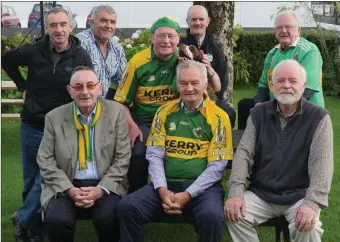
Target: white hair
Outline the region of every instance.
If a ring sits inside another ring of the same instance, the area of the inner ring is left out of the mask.
[[[44,15],[44,24],[47,24],[48,21],[47,20],[49,15],[54,14],[60,13],[60,12],[64,13],[68,16],[69,20],[69,24],[72,24],[72,17],[70,13],[66,9],[59,7],[55,7],[51,9]]]
[[[176,72],[176,78],[177,86],[179,83],[179,74],[181,70],[190,68],[195,67],[196,67],[200,70],[202,79],[201,80],[205,83],[203,84],[207,84],[208,81],[207,76],[207,70],[206,66],[202,63],[192,60],[187,60],[177,65]]]
[[[277,72],[277,71],[280,67],[289,65],[294,65],[298,67],[300,69],[301,73],[302,80],[305,84],[307,80],[307,74],[305,68],[295,60],[293,59],[287,59],[282,61],[277,65],[275,67],[272,74],[272,79],[273,85],[276,81],[277,77],[276,78]]]
[[[297,22],[297,26],[300,27],[301,27],[299,19],[294,11],[290,10],[285,10],[287,11],[283,11],[277,14],[274,21],[274,26],[278,25],[277,24],[277,21],[278,17],[282,16],[283,15],[289,15],[293,16],[296,20]]]

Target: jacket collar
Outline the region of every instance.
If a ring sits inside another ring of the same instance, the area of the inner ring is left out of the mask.
[[[278,101],[275,99],[269,102],[269,113],[273,115],[277,115],[278,111]],[[303,97],[302,97],[299,102],[298,108],[297,109],[293,115],[292,116],[303,114],[303,106],[306,102],[306,99]]]

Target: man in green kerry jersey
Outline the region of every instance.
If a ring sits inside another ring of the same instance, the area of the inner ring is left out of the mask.
[[[129,193],[137,190],[147,184],[148,170],[148,162],[145,157],[145,153],[146,149],[145,145],[154,115],[159,107],[163,104],[177,98],[175,86],[175,70],[177,63],[178,56],[177,51],[177,46],[179,42],[179,33],[180,27],[177,22],[167,17],[164,17],[157,20],[152,26],[150,30],[152,33],[152,46],[136,54],[129,62],[121,83],[118,88],[114,100],[126,105],[126,113],[129,126],[129,135],[131,139],[132,153],[130,166],[128,174],[130,185]]]
[[[232,131],[228,114],[211,101],[204,93],[207,86],[207,70],[204,64],[189,60],[178,65],[177,70],[177,87],[181,98],[168,103],[160,107],[155,115],[147,144],[146,158],[149,162],[149,173],[152,182],[135,192],[124,197],[118,206],[118,214],[120,222],[120,240],[126,242],[142,242],[142,224],[159,220],[168,215],[177,216],[181,214],[194,225],[199,237],[199,241],[206,241],[217,242],[221,241],[224,220],[223,207],[224,190],[220,182],[229,159],[233,160]]]
[[[239,114],[238,125],[239,129],[244,129],[246,125],[246,121],[249,115],[249,110],[255,105],[274,99],[272,79],[272,73],[275,66],[283,60],[289,59],[293,59],[300,63],[305,69],[307,73],[307,78],[306,87],[303,95],[306,99],[324,108],[324,99],[322,87],[322,67],[323,61],[319,50],[316,45],[301,37],[300,38],[301,28],[297,16],[292,11],[286,11],[277,15],[275,19],[274,34],[279,43],[268,53],[264,63],[264,68],[259,82],[257,95],[252,99],[244,99],[239,102],[238,106]]]

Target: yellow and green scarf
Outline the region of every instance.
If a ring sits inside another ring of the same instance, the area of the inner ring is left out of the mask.
[[[74,122],[77,130],[78,136],[78,150],[79,168],[80,170],[87,169],[86,160],[90,161],[94,161],[92,146],[92,141],[90,138],[90,129],[95,126],[100,117],[102,109],[101,103],[98,99],[97,104],[97,106],[95,114],[90,124],[83,124],[83,123],[79,118],[77,114],[77,109],[76,104],[74,101],[72,105],[73,116]]]

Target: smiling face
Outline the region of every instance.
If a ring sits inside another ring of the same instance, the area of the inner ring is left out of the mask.
[[[98,39],[102,41],[106,41],[113,37],[116,27],[117,18],[116,14],[112,13],[109,13],[105,11],[100,11],[100,12],[96,17],[96,19],[92,19],[91,22],[91,29],[96,39]]]
[[[275,21],[274,33],[276,38],[279,42],[282,47],[286,48],[290,46],[296,41],[300,34],[301,30],[299,26],[298,20],[291,14],[287,13],[288,14],[282,14],[278,16],[277,17]]]
[[[187,20],[186,20],[188,25],[190,29],[190,34],[191,34],[198,37],[202,37],[206,34],[206,30],[210,22],[210,19],[206,10],[206,9],[201,6],[197,5],[192,7],[191,8],[188,13]]]
[[[156,29],[152,35],[152,40],[153,48],[155,55],[162,59],[162,60],[166,60],[170,58],[172,56],[176,49],[179,42],[179,36],[177,32],[173,28],[167,27],[160,27]]]
[[[93,110],[97,101],[100,91],[101,93],[102,84],[98,80],[96,76],[93,71],[87,70],[80,70],[72,75],[70,83],[67,87],[69,93],[76,103],[81,112],[85,115],[88,111]]]
[[[187,107],[196,107],[202,98],[207,87],[207,84],[203,81],[203,76],[200,69],[196,66],[192,66],[192,67],[181,69],[179,73],[177,82],[178,84],[178,90],[181,98]]]
[[[56,13],[50,13],[47,18],[46,20],[45,27],[45,31],[50,37],[50,41],[54,47],[64,46],[68,44],[68,40],[69,36],[73,29],[71,24],[70,23],[68,15],[64,12],[60,12]]]

